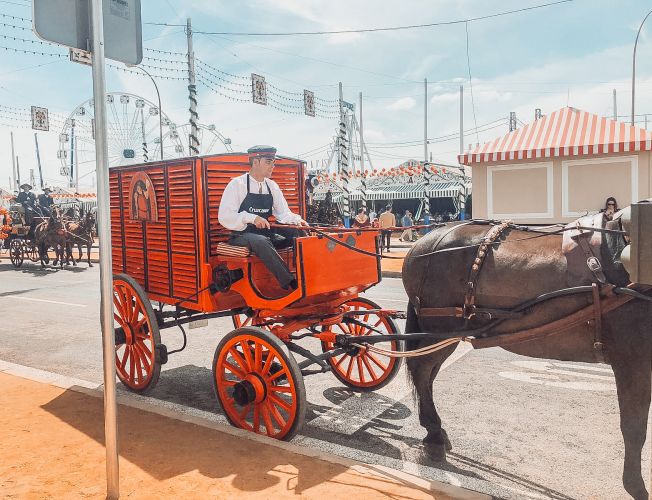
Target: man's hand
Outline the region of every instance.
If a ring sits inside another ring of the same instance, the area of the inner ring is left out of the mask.
[[[298,223],[299,226],[309,227],[309,223],[302,219],[300,219],[300,221]]]
[[[256,217],[253,223],[258,229],[270,229],[270,225],[268,221],[260,216],[256,216]]]

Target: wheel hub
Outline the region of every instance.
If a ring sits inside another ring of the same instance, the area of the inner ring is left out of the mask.
[[[245,406],[253,402],[258,403],[262,402],[266,396],[266,388],[265,384],[261,378],[254,373],[247,375],[247,378],[235,384],[233,388],[233,397],[236,403],[240,406]]]

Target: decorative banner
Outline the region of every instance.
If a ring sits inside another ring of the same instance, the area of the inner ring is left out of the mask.
[[[315,117],[315,113],[314,94],[313,92],[308,90],[304,90],[304,111],[307,116]]]
[[[251,73],[252,89],[252,98],[253,102],[259,104],[263,105],[267,105],[267,91],[266,86],[265,77]]]
[[[31,106],[31,111],[32,129],[37,130],[45,131],[49,131],[48,109],[46,108]]]

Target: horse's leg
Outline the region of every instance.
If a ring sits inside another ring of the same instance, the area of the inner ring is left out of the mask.
[[[77,265],[77,260],[75,260],[73,253],[73,244],[68,242],[67,242],[65,247],[66,249],[66,264],[68,264],[71,260],[74,267]]]
[[[609,347],[609,355],[616,381],[620,412],[620,424],[625,446],[625,456],[623,472],[623,484],[626,491],[636,500],[648,499],[648,495],[641,472],[641,452],[646,439],[647,424],[651,393],[651,373],[652,349],[649,342],[640,337],[641,343],[623,346],[622,342],[614,341]],[[624,335],[626,331],[622,326],[618,333]]]
[[[415,387],[418,400],[420,424],[427,430],[427,436],[423,439],[424,450],[428,457],[436,461],[444,461],[446,456],[446,451],[450,451],[452,447],[446,432],[441,426],[441,420],[436,410],[432,388],[434,380],[439,371],[444,360],[455,350],[456,346],[452,345],[430,355],[413,358],[408,358],[407,365],[409,375]],[[408,316],[405,329],[407,333],[419,332],[419,327],[417,318],[413,308],[409,303],[408,308]],[[408,350],[414,349],[418,345],[409,345]],[[420,343],[417,347],[423,347]]]
[[[92,245],[91,243],[87,243],[86,247],[87,251],[87,259],[88,265],[89,267],[93,267],[93,265],[91,261],[91,249]]]

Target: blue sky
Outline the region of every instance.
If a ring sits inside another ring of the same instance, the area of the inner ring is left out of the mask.
[[[619,115],[628,115],[631,108],[631,52],[637,28],[652,4],[641,0],[577,0],[563,4],[469,23],[469,54],[473,85],[473,105],[470,92],[464,24],[400,31],[336,35],[274,37],[195,35],[195,53],[203,61],[226,72],[247,77],[252,72],[264,75],[268,82],[288,92],[302,92],[305,87],[324,99],[337,98],[337,82],[343,82],[345,99],[357,103],[359,91],[364,95],[364,129],[375,167],[389,167],[411,157],[422,158],[423,145],[407,146],[396,143],[423,139],[423,78],[429,79],[428,128],[431,139],[455,133],[459,130],[459,84],[465,85],[464,129],[490,124],[485,132],[466,134],[465,144],[487,141],[507,131],[506,118],[512,110],[523,123],[531,122],[536,107],[547,113],[568,105],[607,116],[613,114],[612,89],[617,89]],[[471,18],[544,3],[536,0],[505,1],[451,0],[425,1],[259,0],[232,2],[220,0],[143,0],[142,18],[145,23],[183,24],[191,16],[195,31],[304,31],[349,29],[405,25]],[[316,150],[302,157],[309,161],[321,160],[336,128],[336,120],[286,114],[265,106],[228,100],[199,85],[199,122],[215,125],[240,151],[255,143],[275,144],[282,154],[293,156]],[[47,107],[58,116],[67,116],[93,93],[90,68],[52,57],[14,53],[0,49],[0,105],[25,109],[34,104]],[[36,166],[32,132],[0,110],[0,186],[7,185],[11,169],[9,133],[13,129],[22,171]],[[649,112],[652,128],[652,23],[639,40],[637,64],[637,113]],[[183,28],[145,24],[143,34],[145,48],[185,53],[186,40]],[[183,81],[158,79],[165,111],[177,125],[187,122],[187,91]],[[150,79],[108,68],[107,91],[133,93],[157,101]],[[62,182],[57,157],[59,127],[52,127],[53,132],[38,134],[47,183]],[[459,138],[431,143],[430,150],[437,161],[454,162],[459,148]],[[1,0],[0,14],[31,18],[28,0]],[[65,54],[63,49],[0,38],[0,46]],[[0,35],[37,40],[31,31],[0,25]],[[27,23],[2,17],[0,23],[29,27]],[[163,75],[177,73],[150,69]]]

